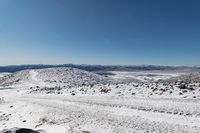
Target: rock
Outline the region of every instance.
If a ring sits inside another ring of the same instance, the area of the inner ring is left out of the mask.
[[[183,93],[181,92],[179,92],[179,95],[183,95]]]
[[[184,82],[181,80],[177,80],[175,83],[175,85],[182,85]]]
[[[101,89],[100,92],[107,93],[111,91],[111,89]]]
[[[187,93],[189,91],[187,90],[182,90],[183,93]]]
[[[176,86],[181,89],[186,89],[187,88],[185,84],[180,85]]]
[[[8,129],[6,129],[2,131],[0,131],[0,133],[44,133],[44,131],[35,131],[31,129],[21,128],[15,128],[11,129],[6,130]]]
[[[152,90],[154,92],[159,89],[157,88],[155,88]]]
[[[73,96],[77,95],[75,93],[71,93],[72,97]]]
[[[196,90],[192,87],[188,87],[190,88],[186,88],[191,91]]]
[[[81,131],[84,133],[90,133],[92,132],[86,131]]]
[[[135,95],[135,93],[132,93],[132,95]]]
[[[165,92],[167,90],[162,88],[161,87],[160,91]]]
[[[39,133],[39,132],[29,129],[20,129],[15,132],[17,133]]]

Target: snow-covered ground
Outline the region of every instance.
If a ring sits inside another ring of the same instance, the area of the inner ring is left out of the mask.
[[[159,82],[146,82],[139,82],[123,83],[111,82],[111,79],[91,73],[76,69],[57,68],[55,69],[29,70],[18,72],[3,78],[0,78],[0,84],[1,88],[0,93],[0,130],[14,128],[12,127],[29,128],[36,130],[42,130],[48,133],[200,133],[200,83],[194,83],[184,84],[184,88],[180,87],[180,83],[175,84]],[[159,79],[166,79],[168,75],[173,77],[177,75],[164,73],[164,77],[160,76]],[[155,74],[150,73],[149,75],[145,73],[147,76],[155,76]],[[140,72],[140,75],[144,75],[144,72]],[[125,75],[129,75],[128,71]],[[132,72],[130,75],[134,75]]]
[[[154,132],[158,133],[167,132],[181,133],[185,132],[192,133],[196,133],[200,132],[200,105],[199,101],[191,100],[167,99],[152,99],[128,97],[90,96],[80,96],[58,95],[26,95],[16,91],[10,90],[2,91],[5,102],[1,103],[0,124],[2,128],[23,127],[23,128],[40,129],[45,130],[49,133],[54,133],[59,131],[59,133],[77,133],[84,132],[101,133],[105,132],[110,133],[115,132],[115,133],[138,132]]]
[[[133,81],[146,82],[153,81],[157,81],[161,79],[166,79],[182,75],[182,74],[186,74],[185,73],[171,72],[153,71],[145,71],[131,72],[111,71],[109,72],[114,74],[109,76],[113,78],[114,78],[114,79],[126,81],[126,80]]]
[[[0,78],[5,76],[9,74],[12,74],[10,73],[0,73]]]

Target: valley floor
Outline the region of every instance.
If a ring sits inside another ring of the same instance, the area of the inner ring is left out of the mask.
[[[180,99],[145,98],[127,97],[97,96],[86,96],[56,95],[39,94],[35,95],[31,94],[24,94],[23,91],[9,90],[1,90],[0,93],[2,98],[2,102],[0,102],[0,130],[5,128],[22,127],[45,130],[48,133],[169,133],[200,133],[200,100]]]

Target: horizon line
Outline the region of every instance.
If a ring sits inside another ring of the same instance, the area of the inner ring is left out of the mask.
[[[200,67],[199,65],[169,65],[153,64],[132,64],[128,65],[127,63],[127,65],[123,64],[119,65],[121,64],[83,64],[69,63],[66,63],[62,64],[21,64],[5,65],[0,65],[0,67],[4,67],[19,66],[32,66],[36,65],[40,66],[38,65],[45,66],[57,66],[68,65],[83,66],[153,66],[157,67],[155,66],[170,67]]]

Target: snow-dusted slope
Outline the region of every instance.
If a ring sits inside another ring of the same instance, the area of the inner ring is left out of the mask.
[[[58,94],[82,95],[105,96],[105,95],[110,96],[117,96],[124,97],[122,96],[135,97],[170,98],[189,98],[200,99],[200,82],[196,83],[187,83],[183,82],[183,83],[174,84],[163,82],[147,82],[141,83],[143,82],[135,83],[125,83],[109,82],[110,80],[108,78],[89,72],[78,69],[72,68],[66,68],[52,68],[46,69],[30,70],[20,71],[0,78],[0,88],[19,88],[26,89],[27,93],[31,93]],[[193,76],[189,74],[181,77],[181,78],[189,76],[189,79],[195,79],[195,82],[198,76]],[[176,81],[180,78],[178,77],[176,78],[172,78]]]
[[[0,78],[0,86],[11,87],[34,87],[39,86],[37,87],[59,86],[71,86],[71,87],[84,85],[88,85],[106,82],[107,81],[105,77],[92,73],[78,69],[72,68],[68,68],[64,67],[62,68],[54,68],[44,69],[32,70],[28,70],[20,71],[4,77]]]
[[[171,79],[163,80],[163,82],[168,83],[175,84],[178,80],[181,81],[185,82],[186,83],[200,83],[200,72],[196,72],[196,73],[185,74],[180,76],[169,78]]]

